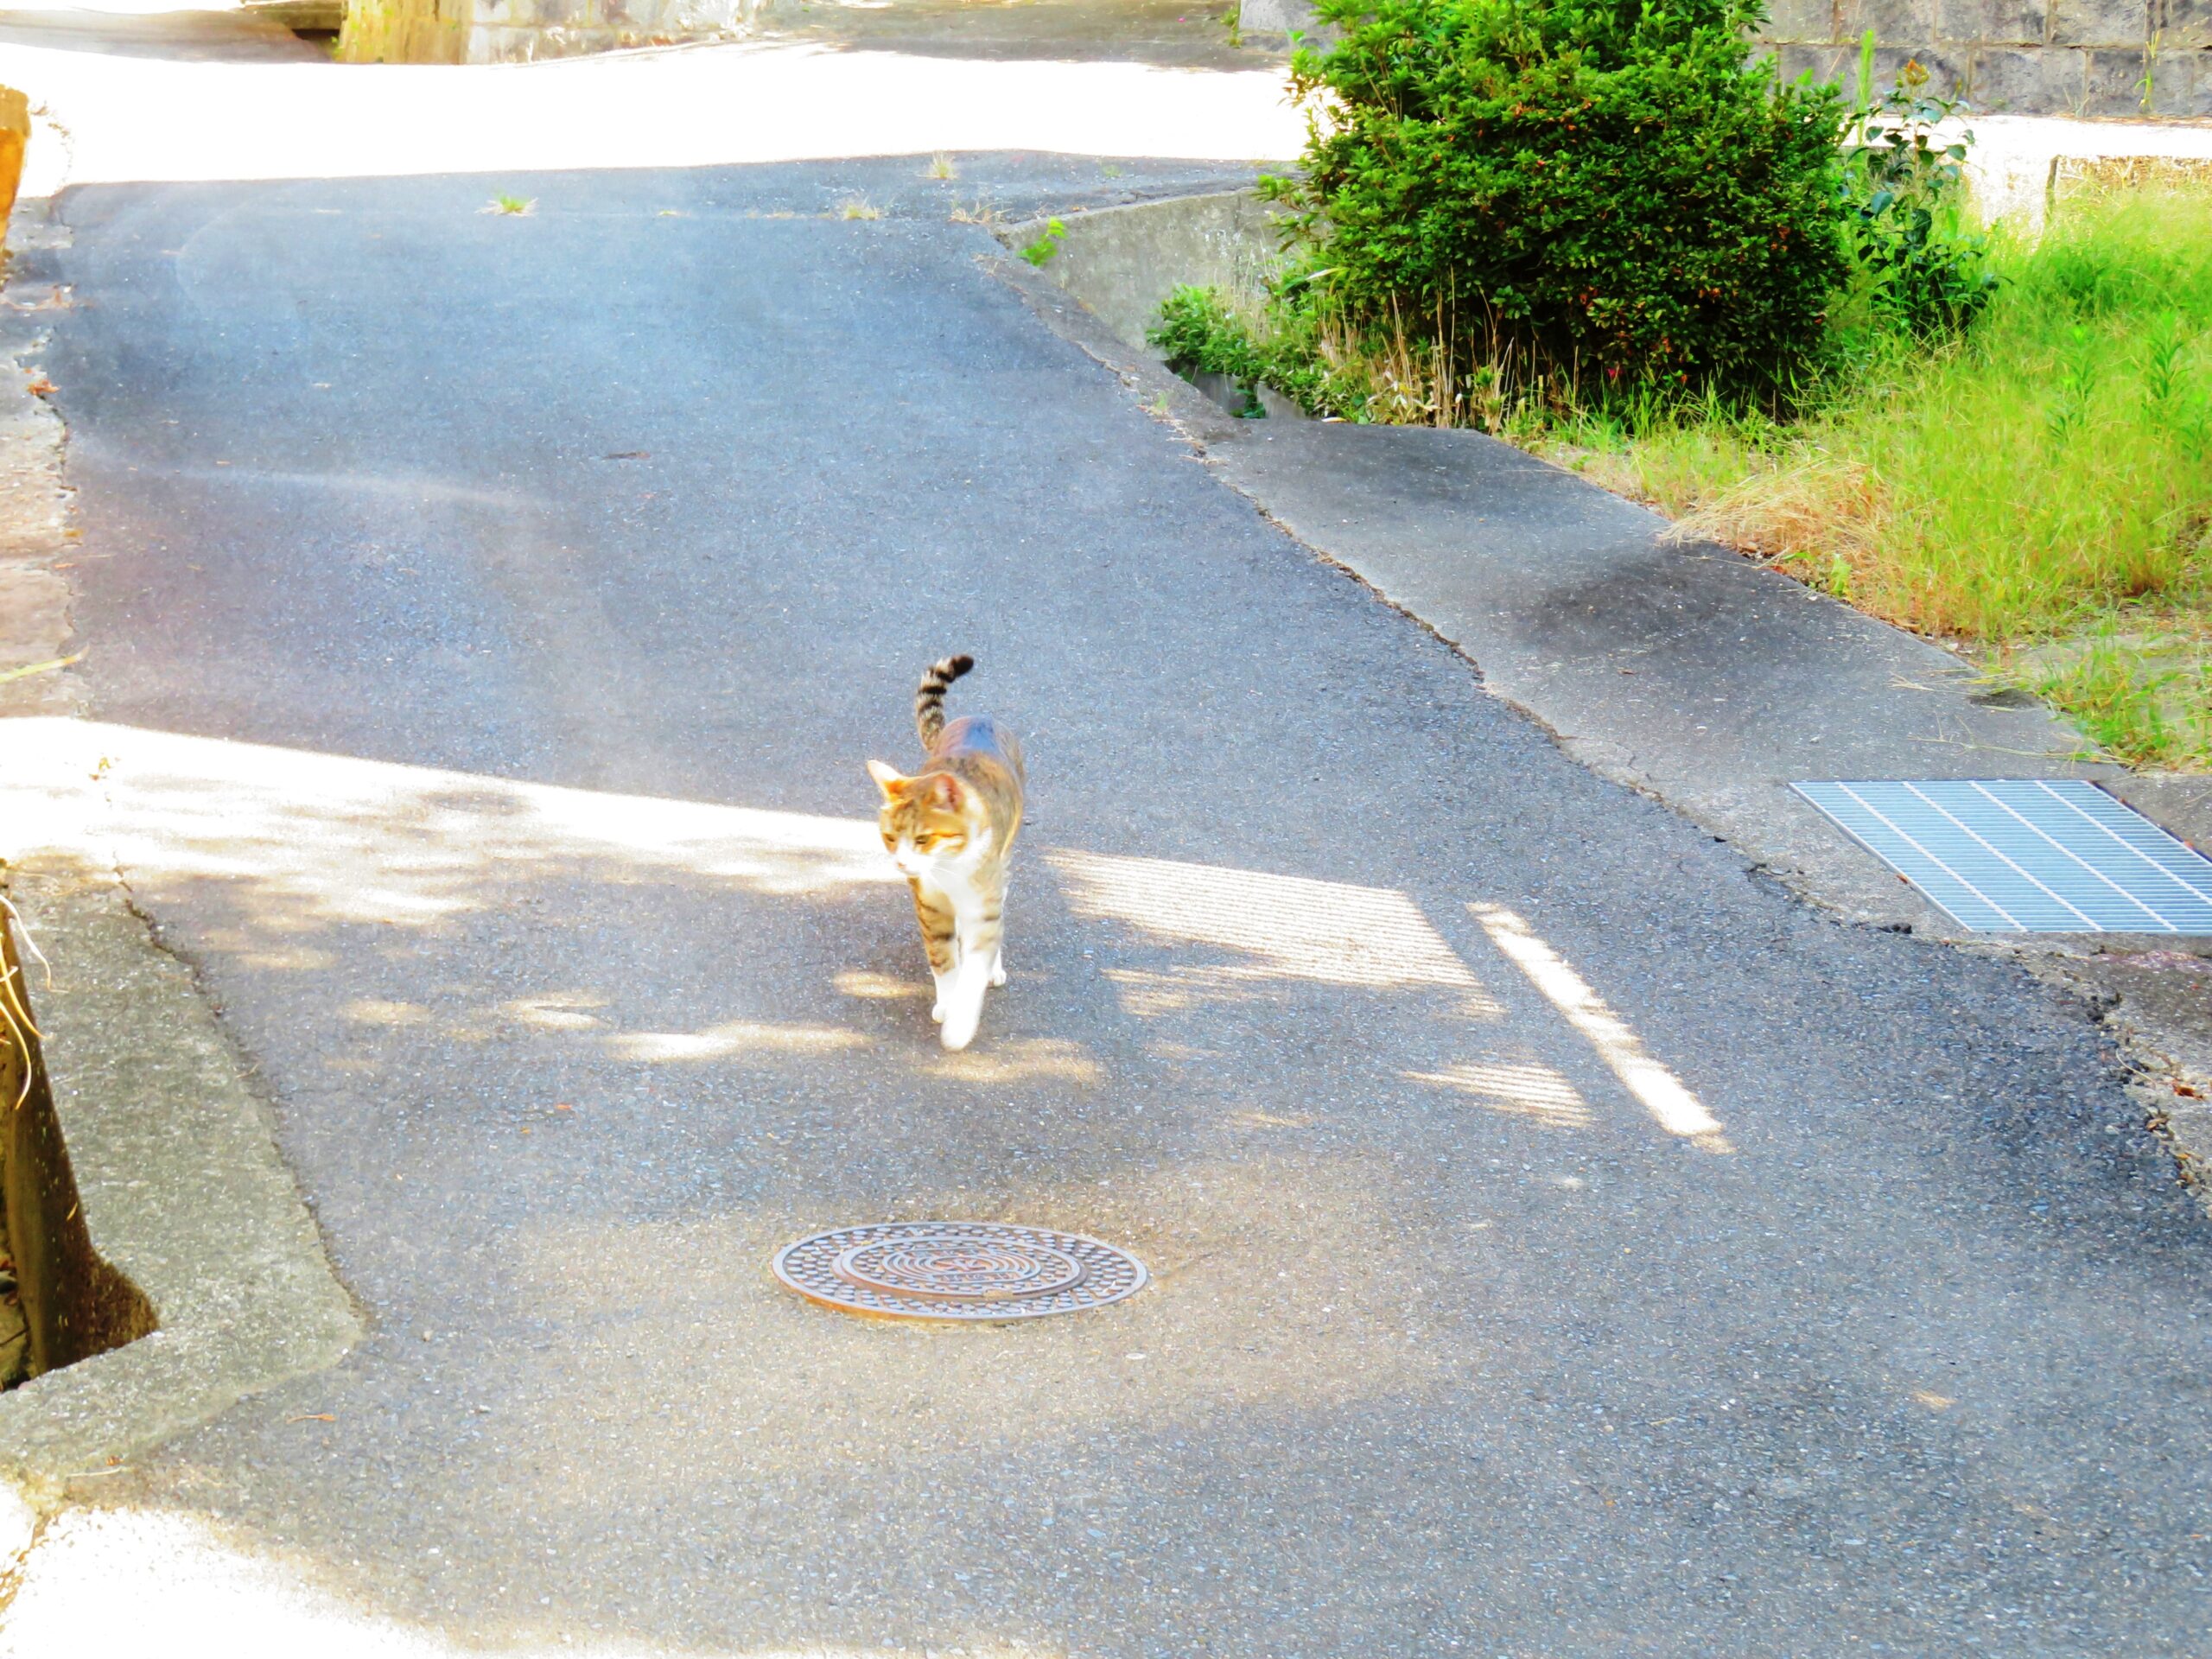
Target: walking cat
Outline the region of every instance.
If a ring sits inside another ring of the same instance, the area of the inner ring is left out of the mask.
[[[984,716],[969,715],[947,723],[943,708],[947,688],[975,666],[970,657],[960,654],[935,663],[924,675],[915,699],[915,718],[927,760],[918,773],[905,777],[883,762],[870,760],[867,767],[883,793],[879,822],[886,847],[910,884],[936,988],[932,1018],[940,1023],[942,1045],[948,1050],[964,1050],[976,1033],[987,987],[1003,986],[1002,911],[1012,846],[1022,818],[1025,776],[1019,743]]]

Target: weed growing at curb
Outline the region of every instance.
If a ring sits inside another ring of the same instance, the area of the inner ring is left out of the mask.
[[[534,213],[537,203],[535,199],[525,199],[505,194],[501,194],[495,196],[480,212],[489,214],[510,216],[527,216]]]
[[[877,220],[882,218],[881,211],[872,204],[865,196],[856,193],[842,199],[837,207],[836,216],[842,220]]]
[[[1021,257],[1033,266],[1040,268],[1056,256],[1059,250],[1060,241],[1067,231],[1065,223],[1058,218],[1049,219],[1041,237],[1020,251]]]

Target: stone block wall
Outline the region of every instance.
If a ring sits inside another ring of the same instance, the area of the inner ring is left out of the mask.
[[[1929,70],[1936,89],[1967,99],[1973,109],[1988,112],[2101,117],[2212,117],[2212,0],[1771,0],[1772,10],[1760,42],[1776,50],[1785,79],[1808,71],[1854,89],[1860,40],[1867,29],[1875,30],[1877,85],[1886,88],[1909,59]]]
[[[339,53],[347,61],[467,63],[521,62],[626,48],[681,43],[731,37],[742,33],[757,9],[757,0],[349,0]]]
[[[338,42],[338,56],[346,62],[456,63],[463,60],[471,0],[349,0]]]

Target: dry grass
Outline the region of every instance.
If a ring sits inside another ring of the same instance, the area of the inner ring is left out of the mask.
[[[2163,187],[2080,203],[2037,245],[1999,248],[2005,289],[1968,340],[1935,348],[1901,345],[1877,358],[1810,417],[1789,426],[1707,408],[1619,424],[1589,417],[1553,427],[1535,445],[1676,517],[1681,536],[1712,537],[1754,552],[1875,615],[1978,648],[1995,677],[2031,688],[2071,714],[2112,753],[2142,765],[2212,766],[2212,664],[2206,619],[2212,606],[2212,194]]]

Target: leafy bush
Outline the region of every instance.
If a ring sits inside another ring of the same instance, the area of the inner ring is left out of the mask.
[[[1339,353],[1319,335],[1312,312],[1295,308],[1257,326],[1234,310],[1215,289],[1187,286],[1177,288],[1162,304],[1160,322],[1147,335],[1179,374],[1218,374],[1245,391],[1244,415],[1262,413],[1256,391],[1262,384],[1288,397],[1309,415],[1364,418],[1370,398],[1359,376],[1338,366]]]
[[[1927,93],[1928,74],[1916,61],[1908,63],[1897,86],[1878,100],[1871,96],[1872,31],[1862,48],[1859,99],[1845,134],[1843,189],[1848,233],[1858,268],[1859,285],[1880,322],[1923,336],[1956,331],[1969,324],[1993,296],[1998,280],[1988,266],[1987,239],[1966,229],[1962,218],[1963,166],[1973,135],[1938,148],[1935,129],[1955,111],[1957,103]]]
[[[1424,345],[1442,382],[1542,375],[1587,395],[1625,385],[1758,392],[1786,384],[1820,346],[1825,305],[1845,276],[1836,139],[1842,112],[1834,88],[1777,85],[1770,64],[1747,62],[1743,39],[1759,16],[1758,0],[1319,0],[1318,18],[1340,33],[1333,50],[1300,49],[1292,83],[1315,111],[1300,178],[1271,181],[1304,251],[1277,304],[1285,325]]]
[[[1232,314],[1216,290],[1192,286],[1179,286],[1162,304],[1160,324],[1147,333],[1149,341],[1162,351],[1169,365],[1179,373],[1213,373],[1249,389],[1260,380],[1270,366],[1270,353],[1263,350],[1252,329]]]

